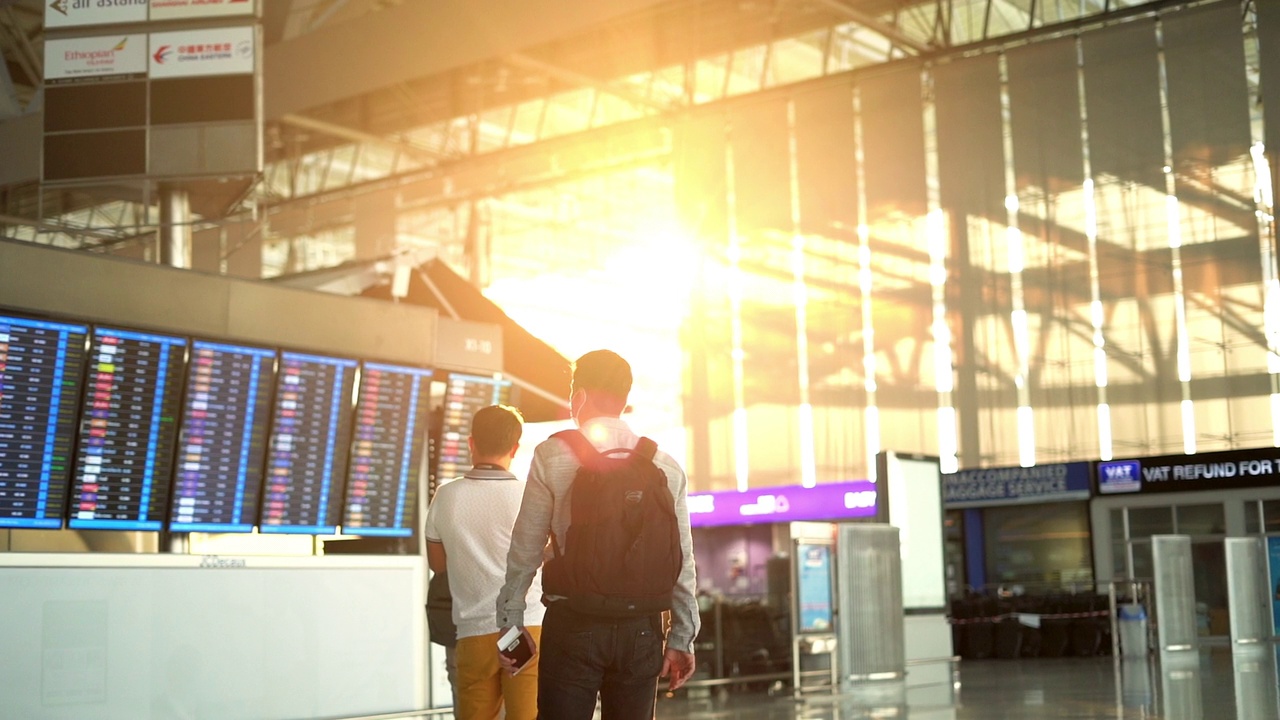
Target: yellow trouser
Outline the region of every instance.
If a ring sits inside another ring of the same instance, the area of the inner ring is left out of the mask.
[[[497,643],[498,633],[459,638],[456,645],[457,668],[457,720],[492,720],[497,717],[505,702],[506,720],[536,720],[539,654],[534,656],[520,673],[514,676],[508,675],[498,663]],[[540,644],[542,627],[528,627],[535,642]]]

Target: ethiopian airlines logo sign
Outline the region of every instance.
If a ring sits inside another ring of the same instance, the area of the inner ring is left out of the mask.
[[[45,28],[54,28],[141,22],[145,22],[148,18],[149,0],[50,0],[46,3],[45,16]]]
[[[147,36],[140,34],[67,39],[47,39],[45,45],[45,79],[49,81],[63,81],[114,76],[144,75],[147,71]]]

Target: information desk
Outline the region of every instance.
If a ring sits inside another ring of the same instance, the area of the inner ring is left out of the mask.
[[[0,553],[0,664],[0,717],[30,720],[167,720],[189,717],[247,720],[352,716],[423,709],[426,683],[423,570],[420,556],[267,558],[263,557]]]
[[[0,528],[61,529],[70,475],[71,451],[84,364],[87,327],[81,324],[50,322],[0,315]]]

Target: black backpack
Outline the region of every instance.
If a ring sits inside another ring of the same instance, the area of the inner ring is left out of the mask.
[[[672,591],[676,585],[683,563],[675,505],[665,474],[652,462],[658,446],[649,438],[641,438],[635,449],[617,449],[599,453],[579,431],[569,430],[552,435],[570,445],[580,464],[570,491],[570,523],[564,545],[552,534],[554,556],[543,568],[543,592],[566,597],[572,609],[585,614],[610,617],[623,617],[658,613],[671,608]]]

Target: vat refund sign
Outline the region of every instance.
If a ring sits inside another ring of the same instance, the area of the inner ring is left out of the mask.
[[[1256,449],[1109,461],[1095,463],[1099,494],[1106,495],[1166,492],[1176,492],[1258,487],[1274,485],[1280,472],[1280,449],[1273,448]]]

